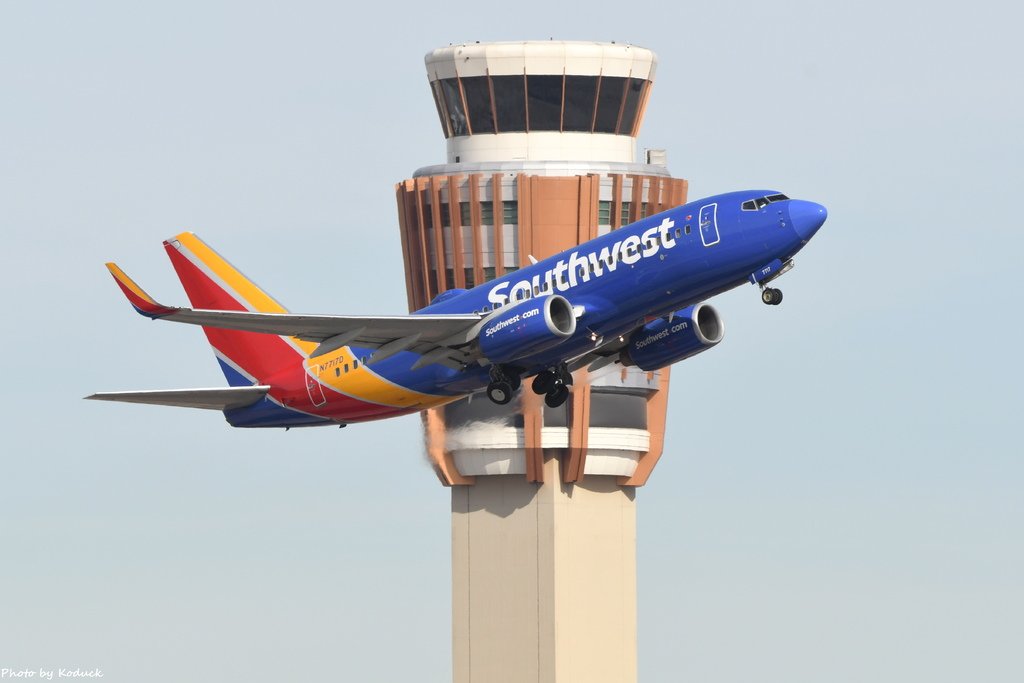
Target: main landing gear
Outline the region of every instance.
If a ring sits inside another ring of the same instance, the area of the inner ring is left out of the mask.
[[[761,294],[762,302],[768,305],[777,305],[781,303],[783,299],[783,294],[781,290],[773,288],[763,288]]]
[[[569,396],[569,387],[573,382],[572,376],[565,364],[561,363],[558,367],[538,373],[534,378],[531,386],[534,393],[545,396],[545,402],[548,407],[555,408],[564,404]],[[488,398],[497,405],[507,405],[521,385],[521,376],[517,371],[499,365],[491,366],[490,375],[490,381],[486,390]]]
[[[499,405],[504,405],[510,402],[514,394],[521,385],[521,378],[519,374],[515,372],[510,372],[501,366],[494,365],[490,371],[490,381],[486,390],[489,399],[493,402]]]
[[[769,287],[768,284],[795,267],[793,260],[789,259],[784,262],[780,259],[775,260],[759,269],[749,276],[750,282],[758,285],[761,290],[761,297],[764,304],[769,305],[779,305],[783,299],[783,294],[781,290]]]
[[[548,407],[555,408],[564,404],[569,397],[569,388],[572,384],[572,376],[563,362],[555,368],[538,373],[533,380],[532,389],[536,394],[545,396],[545,402]]]

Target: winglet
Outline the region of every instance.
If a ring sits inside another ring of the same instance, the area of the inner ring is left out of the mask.
[[[110,262],[105,264],[118,285],[137,312],[147,317],[154,319],[168,315],[177,311],[177,309],[161,305],[150,296],[140,287],[119,267],[114,263]]]

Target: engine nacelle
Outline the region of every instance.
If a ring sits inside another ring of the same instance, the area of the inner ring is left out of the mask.
[[[724,324],[717,312],[712,306],[702,303],[677,311],[670,322],[664,317],[646,325],[632,334],[627,345],[620,353],[620,360],[624,366],[634,365],[645,371],[657,370],[702,352],[719,343],[724,335]]]
[[[480,350],[484,357],[492,363],[508,363],[547,350],[573,335],[576,328],[576,320],[572,306],[567,299],[559,295],[550,295],[527,300],[498,310],[486,318],[477,338]]]

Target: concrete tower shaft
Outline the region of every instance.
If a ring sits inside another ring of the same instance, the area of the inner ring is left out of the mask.
[[[499,407],[482,395],[423,413],[427,452],[442,483],[452,488],[453,666],[455,681],[631,681],[636,679],[635,487],[645,483],[662,452],[669,374],[611,365],[592,374],[577,370],[568,403],[550,409],[526,382],[514,402]],[[636,139],[653,86],[656,58],[650,50],[628,45],[552,41],[453,45],[426,55],[428,78],[447,147],[446,162],[421,168],[396,186],[409,307],[417,310],[448,289],[474,287],[580,243],[686,201],[687,182],[670,176],[662,155],[636,162]]]

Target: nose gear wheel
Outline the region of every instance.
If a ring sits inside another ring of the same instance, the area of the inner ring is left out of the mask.
[[[777,305],[781,303],[783,299],[783,294],[781,290],[772,288],[766,288],[762,290],[761,297],[764,304],[771,305]]]

